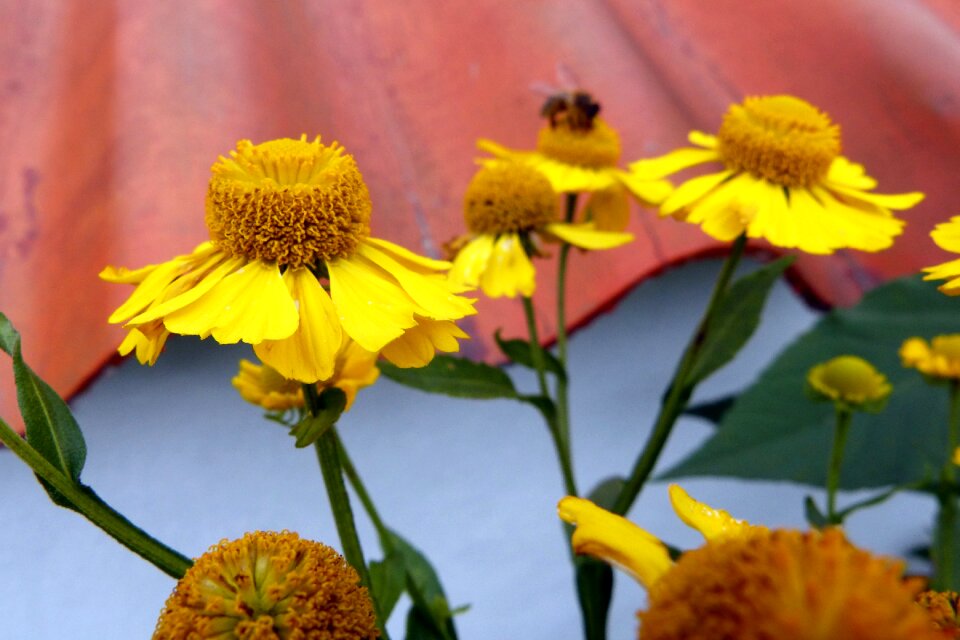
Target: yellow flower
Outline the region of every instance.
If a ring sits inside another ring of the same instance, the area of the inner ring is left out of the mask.
[[[960,295],[960,258],[951,261],[923,269],[926,275],[923,280],[934,280],[947,279],[947,282],[938,287],[939,290],[950,296]],[[954,253],[960,253],[960,216],[955,216],[945,223],[938,224],[930,234],[936,245],[945,250]]]
[[[453,261],[450,277],[453,281],[471,287],[479,286],[489,297],[531,296],[535,289],[535,270],[528,254],[535,251],[533,233],[558,238],[578,247],[593,250],[614,248],[633,240],[630,233],[597,230],[591,222],[578,224],[557,222],[557,197],[546,177],[532,166],[513,160],[499,160],[484,163],[468,185],[464,201],[464,215],[469,234]]]
[[[566,497],[559,503],[560,518],[577,525],[572,542],[576,553],[587,553],[627,569],[648,591],[648,609],[640,612],[640,640],[766,640],[770,638],[797,640],[876,640],[932,639],[941,637],[914,599],[921,585],[919,581],[905,582],[902,578],[903,564],[877,557],[850,544],[839,529],[807,533],[784,530],[770,530],[734,519],[730,515],[693,500],[680,487],[670,486],[671,501],[684,522],[700,530],[707,542],[698,549],[684,553],[676,563],[672,562],[663,543],[639,527],[580,498]]]
[[[332,377],[336,355],[347,336],[372,353],[382,350],[400,366],[418,365],[402,359],[405,349],[389,349],[394,341],[430,342],[430,350],[457,351],[456,338],[467,337],[452,322],[474,312],[471,300],[455,295],[464,291],[443,277],[450,263],[421,257],[397,245],[369,236],[371,205],[367,189],[354,160],[336,143],[328,147],[303,135],[299,140],[279,139],[256,145],[244,139],[231,154],[214,164],[206,202],[206,222],[212,237],[189,254],[133,271],[108,267],[99,275],[107,281],[137,284],[132,296],[109,317],[110,323],[122,323],[130,331],[119,350],[124,355],[135,349],[140,362],[154,363],[169,333],[210,336],[221,343],[252,343],[258,356],[285,377],[308,383]]]
[[[886,377],[865,360],[854,355],[843,355],[811,368],[807,376],[807,381],[813,393],[821,398],[831,400],[849,408],[876,411],[880,409],[890,394],[892,389]]]
[[[304,400],[301,382],[286,379],[268,365],[257,365],[247,360],[241,360],[238,375],[232,379],[232,383],[244,400],[270,411],[283,411],[304,407]],[[350,410],[359,389],[373,384],[379,376],[379,370],[376,366],[377,355],[367,351],[349,339],[337,356],[334,375],[330,379],[316,383],[319,392],[332,387],[336,387],[343,391],[346,397],[344,412]]]
[[[597,229],[611,231],[621,231],[626,227],[629,217],[628,193],[632,195],[644,205],[658,204],[668,196],[672,187],[668,181],[661,179],[644,179],[618,168],[621,151],[619,134],[602,119],[596,116],[600,108],[587,93],[577,91],[565,96],[553,96],[544,107],[544,115],[550,116],[550,121],[539,132],[536,151],[522,151],[510,149],[490,140],[480,139],[477,146],[498,158],[516,159],[540,170],[549,180],[554,190],[560,193],[587,192],[593,194],[587,205]]]
[[[199,638],[278,640],[282,638],[303,638],[372,639],[378,637],[373,607],[366,589],[360,585],[357,573],[332,549],[322,544],[302,539],[295,533],[254,532],[234,541],[221,541],[199,558],[178,583],[165,605],[153,636],[154,640],[184,640]]]
[[[920,337],[913,337],[906,340],[902,345],[899,352],[903,366],[917,369],[922,373],[933,378],[952,379],[960,379],[960,334],[949,334],[934,337],[930,343]]]
[[[576,525],[571,543],[575,553],[590,555],[616,566],[629,573],[648,589],[672,568],[673,564],[666,547],[658,538],[622,517],[605,510],[586,499],[568,496],[558,503],[558,515],[565,522]],[[684,523],[700,532],[707,540],[742,535],[750,530],[762,528],[734,518],[726,511],[715,509],[692,498],[679,485],[670,485],[669,494],[674,510]]]
[[[920,594],[917,598],[917,602],[927,613],[931,618],[936,628],[944,631],[946,638],[960,638],[960,614],[957,609],[960,605],[960,594],[953,591],[938,592],[934,591],[927,591]]]
[[[687,180],[661,205],[660,214],[702,226],[705,233],[721,241],[730,241],[745,232],[750,238],[764,238],[773,245],[826,255],[844,247],[873,252],[888,248],[905,224],[893,216],[890,209],[908,209],[924,198],[922,193],[883,195],[871,192],[877,182],[866,174],[863,167],[841,156],[840,130],[827,115],[801,99],[785,95],[746,98],[745,102],[730,107],[716,136],[691,131],[688,140],[699,148],[681,148],[659,158],[638,161],[629,165],[634,176],[649,179],[660,178],[703,163],[722,163],[723,170]]]

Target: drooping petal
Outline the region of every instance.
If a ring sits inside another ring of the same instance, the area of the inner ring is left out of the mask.
[[[486,295],[492,298],[501,297],[532,296],[535,289],[535,269],[523,247],[517,233],[502,234],[497,239],[480,279],[480,287]]]
[[[476,313],[472,305],[472,300],[456,295],[451,288],[449,281],[445,278],[431,278],[410,269],[372,244],[361,242],[357,249],[357,255],[367,259],[395,279],[403,289],[421,308],[421,315],[439,320],[452,320]]]
[[[459,252],[455,258],[449,276],[452,281],[462,283],[471,287],[479,287],[480,280],[494,247],[495,236],[487,234],[481,234],[467,243]]]
[[[299,321],[296,330],[288,337],[281,340],[266,340],[254,346],[254,350],[259,358],[285,378],[308,384],[327,379],[334,375],[336,360],[342,341],[342,332],[337,312],[329,296],[308,268],[287,269],[283,277],[290,295],[297,307]]]
[[[666,546],[656,537],[624,518],[607,511],[585,499],[569,496],[562,499],[558,505],[558,514],[561,519],[576,526],[571,541],[575,553],[589,555],[614,565],[630,574],[648,589],[673,566]]]
[[[844,201],[837,199],[827,189],[811,188],[810,192],[822,205],[830,225],[829,230],[843,238],[843,243],[836,248],[842,247],[874,252],[883,250],[892,245],[894,238],[901,234],[905,223],[892,215],[888,209],[870,205]]]
[[[960,259],[956,259],[951,261],[922,269],[926,274],[923,280],[933,280],[948,279],[948,281],[940,285],[937,289],[946,294],[952,296],[960,295]]]
[[[251,261],[218,282],[205,294],[192,303],[165,316],[164,324],[171,332],[188,335],[212,335],[218,343],[229,344],[241,341],[256,345],[265,340],[286,338],[296,330],[299,320],[296,307],[276,265]]]
[[[610,249],[625,245],[633,240],[633,234],[625,232],[604,231],[597,229],[593,223],[570,224],[566,223],[554,223],[546,225],[546,230],[551,234],[570,244],[583,249],[594,250]]]
[[[673,187],[670,181],[663,179],[645,179],[633,173],[615,169],[615,174],[620,184],[627,188],[641,203],[647,206],[659,205],[671,194]]]
[[[687,492],[678,485],[672,483],[669,487],[669,496],[673,507],[678,516],[684,523],[700,532],[707,541],[726,536],[733,536],[740,535],[756,527],[745,521],[734,518],[726,511],[713,508],[692,498]]]
[[[934,229],[930,234],[936,245],[945,250],[955,253],[960,253],[960,216],[953,216],[948,222],[937,224]]]
[[[660,210],[660,216],[672,215],[689,206],[725,182],[733,175],[733,171],[723,171],[718,173],[704,175],[688,180],[675,189],[672,193],[662,204]]]
[[[385,240],[372,237],[366,237],[363,242],[378,249],[382,252],[390,255],[409,269],[423,273],[432,271],[437,272],[445,271],[451,268],[451,263],[447,261],[434,259],[417,254],[401,246]]]
[[[863,190],[874,189],[877,185],[876,180],[866,174],[863,165],[855,163],[842,156],[837,156],[830,165],[826,178],[826,182],[848,187],[854,189]]]
[[[348,339],[338,356],[337,377],[333,384],[344,392],[346,396],[346,403],[344,411],[348,411],[354,402],[358,389],[373,385],[379,377],[380,371],[376,365],[378,355],[364,349],[357,343]]]
[[[591,194],[586,206],[588,214],[586,221],[592,222],[598,230],[607,231],[623,231],[629,223],[630,208],[625,189],[621,185],[616,186]]]
[[[747,229],[748,237],[762,237],[775,246],[786,248],[799,248],[809,254],[831,254],[838,246],[836,235],[832,230],[831,221],[826,219],[823,207],[803,189],[790,189],[789,202],[783,187],[761,180],[756,180],[752,197],[756,206],[756,212]]]
[[[925,196],[920,192],[912,192],[901,194],[879,194],[838,184],[826,183],[824,186],[842,199],[862,202],[884,209],[903,210],[911,208],[923,200]]]
[[[335,259],[327,263],[331,297],[344,332],[368,351],[377,352],[408,329],[416,324],[414,313],[425,313],[391,276],[362,256],[355,255],[348,258]]]
[[[692,130],[688,134],[687,138],[690,143],[707,149],[716,149],[718,144],[717,136],[696,130]]]
[[[244,265],[246,261],[241,257],[227,257],[219,253],[171,282],[159,291],[154,303],[145,310],[129,320],[129,324],[140,324],[157,320],[194,302],[206,294],[223,279]],[[147,285],[146,280],[140,287]]]
[[[458,339],[466,339],[470,337],[451,321],[439,321],[419,317],[417,325],[407,330],[404,334],[387,345],[382,349],[381,354],[388,360],[399,367],[408,368],[426,366],[433,358],[436,351],[449,352],[459,352],[459,346]]]
[[[636,179],[649,180],[661,179],[690,167],[709,162],[720,162],[719,153],[711,149],[701,149],[685,147],[673,151],[658,157],[639,160],[629,164],[629,171]]]
[[[686,211],[686,221],[695,224],[700,224],[703,231],[715,239],[726,242],[734,239],[745,230],[747,220],[753,217],[754,211],[741,205],[744,194],[751,190],[753,179],[748,175],[742,174],[729,179],[700,199],[681,211]]]

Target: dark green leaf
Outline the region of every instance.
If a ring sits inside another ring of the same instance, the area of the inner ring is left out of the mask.
[[[437,631],[432,623],[428,614],[415,605],[409,609],[405,634],[405,640],[446,640],[444,636]]]
[[[729,362],[751,337],[758,325],[764,305],[773,285],[794,260],[793,256],[787,256],[764,266],[735,282],[722,298],[707,328],[696,362],[688,380],[688,384],[695,385]]]
[[[398,553],[388,553],[382,561],[371,561],[369,569],[372,586],[373,595],[379,606],[380,613],[384,621],[388,619],[405,588],[406,578],[406,571],[402,556]]]
[[[309,446],[314,443],[335,424],[343,412],[346,405],[346,394],[337,387],[330,387],[322,392],[319,397],[319,410],[316,415],[308,414],[290,430],[290,434],[296,438],[295,446],[301,448]]]
[[[511,362],[536,370],[529,341],[518,339],[502,340],[499,328],[494,335],[496,342],[503,353]],[[560,361],[549,351],[543,349],[545,369],[566,381],[566,372]]]
[[[823,514],[817,506],[812,497],[809,495],[805,497],[804,504],[805,517],[808,523],[814,528],[821,529],[828,525],[829,522],[825,514]]]
[[[417,631],[422,633],[424,624],[434,635],[423,635],[414,637],[433,638],[440,638],[444,640],[456,640],[457,636],[453,623],[453,615],[436,572],[426,558],[411,544],[394,532],[390,532],[391,537],[389,547],[403,559],[406,576],[406,588],[413,602],[413,608],[416,612],[411,611],[411,616],[417,615]],[[410,631],[411,617],[408,616],[408,635]]]
[[[683,413],[702,418],[714,424],[719,424],[725,415],[732,407],[736,399],[736,395],[728,395],[712,401],[703,402],[686,408]]]
[[[519,395],[518,399],[526,403],[530,404],[538,409],[548,424],[552,425],[556,425],[556,406],[550,398],[538,395]]]
[[[575,562],[577,591],[586,630],[585,636],[589,638],[606,638],[606,624],[612,593],[614,576],[611,567],[605,563],[586,557],[578,557]]]
[[[505,372],[499,368],[461,358],[438,355],[427,366],[419,368],[401,368],[384,361],[378,364],[383,375],[401,384],[424,391],[444,394],[456,397],[481,399],[500,398],[516,398],[517,394],[512,382]]]
[[[608,510],[612,509],[615,502],[625,484],[625,479],[619,476],[613,476],[604,480],[595,487],[587,496],[588,499],[597,505]]]
[[[779,355],[727,413],[716,433],[699,449],[663,476],[671,478],[700,475],[793,481],[821,487],[825,480],[835,421],[831,404],[810,402],[805,396],[806,374],[812,366],[843,354],[857,355],[870,361],[891,383],[894,391],[886,408],[880,415],[855,414],[851,428],[841,475],[841,487],[848,489],[908,484],[941,467],[946,460],[948,391],[942,386],[930,386],[917,371],[900,366],[898,351],[904,340],[912,336],[930,337],[960,330],[960,301],[942,294],[918,276],[895,280],[871,291],[856,307],[832,311]]]
[[[26,429],[27,442],[50,463],[75,483],[79,484],[80,475],[85,462],[86,447],[82,433],[67,405],[55,391],[35,374],[23,360],[19,335],[5,315],[0,314],[0,349],[12,356],[14,375],[18,401]],[[72,504],[45,482],[40,480],[54,502],[61,506],[73,508]]]

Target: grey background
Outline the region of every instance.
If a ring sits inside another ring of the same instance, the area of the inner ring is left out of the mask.
[[[472,605],[457,621],[461,638],[575,638],[580,635],[578,611],[555,505],[564,492],[548,435],[533,408],[505,401],[465,401],[420,393],[384,380],[361,392],[353,409],[340,421],[340,433],[387,523],[421,548],[436,566],[453,605]],[[288,529],[338,547],[313,449],[296,450],[284,429],[262,419],[260,410],[241,401],[229,384],[240,357],[250,357],[249,349],[177,337],[153,369],[130,360],[108,370],[72,403],[90,449],[82,479],[134,522],[184,554],[195,557],[222,538],[237,538],[247,531]],[[52,506],[25,465],[6,450],[0,452],[0,550],[1,638],[148,638],[174,581],[118,545],[77,514]],[[589,488],[607,476],[628,470],[647,433],[658,402],[681,349],[704,306],[719,264],[711,259],[677,268],[636,288],[616,308],[573,336],[570,345],[574,465],[581,488]],[[714,398],[746,386],[786,343],[812,324],[815,318],[782,283],[774,291],[760,329],[741,356],[699,389],[696,399]],[[744,518],[774,526],[803,526],[801,501],[808,489],[782,484],[692,478],[683,484],[693,496]],[[847,527],[853,541],[883,553],[901,554],[928,534],[934,511],[931,500],[902,495],[884,506],[854,516]],[[700,539],[673,516],[663,483],[650,484],[629,516],[646,529],[680,546],[696,546]],[[610,617],[610,638],[635,638],[635,611],[643,605],[643,590],[621,573]],[[682,418],[660,462],[660,470],[683,456],[709,435],[711,427],[696,418]],[[363,515],[358,516],[367,558],[380,556],[372,530]],[[392,636],[401,639],[406,602],[402,601],[389,624]],[[536,384],[527,371],[509,370],[520,387],[532,391]]]

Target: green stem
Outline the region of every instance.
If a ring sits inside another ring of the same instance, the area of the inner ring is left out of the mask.
[[[557,279],[557,303],[556,318],[557,334],[556,338],[557,346],[557,356],[565,374],[558,377],[556,387],[557,429],[559,438],[569,456],[571,455],[570,415],[568,394],[567,345],[566,310],[566,278],[567,266],[571,245],[563,242],[559,253]],[[573,220],[577,204],[577,193],[567,194],[566,201],[565,222],[569,223]]]
[[[836,407],[836,421],[833,444],[829,463],[826,481],[827,499],[827,520],[830,525],[842,525],[842,517],[836,510],[836,496],[839,485],[842,462],[846,442],[852,419],[852,412],[847,408]]]
[[[670,385],[668,393],[662,404],[652,432],[644,448],[636,461],[626,482],[613,506],[613,512],[621,515],[625,514],[638,496],[655,465],[676,421],[686,406],[693,391],[693,386],[688,383],[688,378],[695,365],[711,319],[726,292],[746,244],[746,234],[741,234],[733,243],[731,250],[724,263],[703,316],[686,348]]]
[[[335,426],[331,426],[315,443],[315,448],[330,506],[345,559],[357,571],[362,585],[366,587],[373,603],[381,635],[385,637],[385,622],[381,617],[379,604],[374,596],[371,579],[365,562],[350,503],[343,477]],[[302,386],[307,406],[312,415],[317,416],[321,410],[316,385],[304,384]]]
[[[956,563],[957,545],[957,519],[958,513],[955,483],[956,471],[952,458],[960,438],[960,382],[954,380],[950,381],[950,404],[948,428],[948,457],[941,471],[941,483],[938,491],[939,511],[937,518],[933,555],[935,571],[932,587],[937,590],[955,590],[959,588],[958,580],[959,576],[955,576],[954,567]]]
[[[537,376],[541,394],[547,399],[551,399],[546,379],[546,369],[544,352],[539,340],[534,307],[531,298],[523,296],[522,300],[526,318],[531,356]],[[556,450],[561,469],[565,490],[568,495],[577,495],[577,491],[572,466],[570,453],[555,421],[547,419],[547,425]]]
[[[180,579],[192,564],[191,560],[152,537],[105,503],[90,489],[67,477],[9,427],[4,421],[0,420],[0,440],[41,478],[55,489],[75,507],[77,511],[120,543],[173,578]]]

